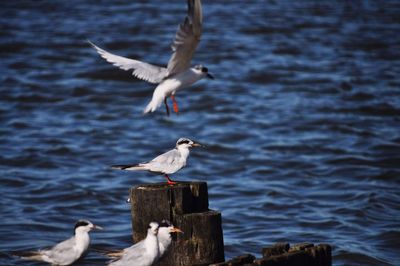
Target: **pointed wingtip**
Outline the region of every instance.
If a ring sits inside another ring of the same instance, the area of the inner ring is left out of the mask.
[[[113,169],[118,170],[122,170],[127,166],[123,165],[113,165],[109,168]]]
[[[201,0],[188,0],[188,16],[193,26],[193,30],[195,35],[199,36],[201,35],[202,21],[203,20],[202,13],[202,9]]]
[[[93,42],[92,42],[88,39],[86,39],[86,42],[90,44],[91,46],[95,46]]]
[[[85,41],[88,43],[94,48],[98,51],[103,50],[100,48],[88,39]]]

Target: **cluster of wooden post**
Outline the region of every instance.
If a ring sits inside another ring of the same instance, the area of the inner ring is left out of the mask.
[[[192,265],[201,266],[205,265],[224,266],[326,266],[332,266],[331,247],[323,244],[315,246],[308,243],[298,244],[291,247],[286,243],[276,245],[262,249],[262,258],[257,258],[250,254],[239,256],[225,262],[224,253],[221,213],[208,209],[208,191],[206,182],[181,182],[172,186],[163,183],[139,185],[132,188],[130,195],[133,235],[133,241],[138,242],[146,237],[148,225],[153,221],[161,221],[166,218],[185,233],[175,235],[168,253],[156,264],[160,266],[185,266]]]
[[[225,260],[224,253],[221,213],[208,209],[208,191],[206,182],[179,182],[178,184],[171,186],[164,183],[139,185],[131,189],[130,195],[133,233],[133,241],[137,242],[145,238],[147,232],[148,224],[153,221],[161,221],[166,218],[185,233],[177,234],[167,254],[159,261],[157,265],[167,266],[208,265]]]
[[[262,248],[262,258],[257,259],[256,257],[250,254],[241,255],[225,262],[214,264],[211,266],[332,266],[331,247],[326,244],[321,244],[316,246],[310,243],[297,244],[291,247],[288,243],[278,243],[271,247]]]

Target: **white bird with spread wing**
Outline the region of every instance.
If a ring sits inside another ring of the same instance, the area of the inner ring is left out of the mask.
[[[136,60],[123,57],[110,53],[89,42],[105,60],[124,70],[131,70],[133,75],[138,78],[158,85],[154,91],[152,98],[144,110],[144,113],[154,112],[163,102],[165,103],[167,115],[169,115],[169,110],[167,98],[171,97],[173,104],[173,110],[178,113],[178,105],[175,99],[175,95],[177,91],[191,85],[201,79],[206,78],[214,79],[212,75],[208,73],[208,69],[199,64],[191,68],[191,61],[200,39],[202,31],[202,13],[201,0],[188,0],[188,14],[185,19],[184,23],[180,24],[174,40],[171,46],[173,53],[166,68],[154,65]]]

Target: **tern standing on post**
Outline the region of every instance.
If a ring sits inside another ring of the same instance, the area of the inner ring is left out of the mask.
[[[202,29],[202,13],[201,0],[188,0],[188,14],[185,19],[184,23],[180,24],[174,40],[171,46],[173,53],[166,68],[154,65],[136,60],[123,57],[110,53],[89,42],[105,60],[124,70],[131,70],[133,75],[138,78],[158,85],[154,91],[152,99],[144,110],[144,113],[154,112],[163,102],[165,103],[167,115],[169,115],[169,109],[166,98],[171,97],[173,104],[173,110],[177,113],[179,112],[177,103],[175,99],[175,95],[178,90],[189,86],[201,79],[206,78],[214,79],[212,75],[208,73],[208,69],[199,64],[191,68],[191,60],[194,53],[200,40]]]
[[[187,159],[190,152],[190,148],[195,147],[201,147],[202,145],[191,140],[186,138],[180,138],[176,143],[176,147],[169,151],[158,156],[152,160],[148,162],[131,165],[116,165],[110,166],[114,169],[127,170],[134,171],[141,170],[145,170],[156,173],[160,174],[164,174],[165,178],[166,178],[169,185],[177,184],[169,178],[169,174],[172,174],[178,171],[182,168],[186,166]]]

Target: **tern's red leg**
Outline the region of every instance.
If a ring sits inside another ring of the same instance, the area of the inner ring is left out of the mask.
[[[168,105],[167,101],[167,97],[165,97],[164,102],[165,103],[167,116],[171,115],[170,114]]]
[[[171,98],[173,102],[173,109],[175,113],[178,113],[179,112],[177,100],[176,102],[174,95],[171,95]]]
[[[174,185],[178,183],[170,179],[168,175],[166,174],[165,173],[165,177],[167,180],[168,185]]]

